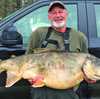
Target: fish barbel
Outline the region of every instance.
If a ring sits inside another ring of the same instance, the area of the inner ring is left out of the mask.
[[[6,70],[7,72],[7,74],[6,87],[10,87],[22,78],[27,79],[33,79],[32,87],[41,87],[45,86],[57,89],[67,89],[75,86],[85,79],[85,75],[88,79],[95,80],[100,80],[100,59],[94,56],[87,53],[71,53],[59,51],[49,50],[40,50],[32,54],[25,55],[14,57],[16,58],[12,58],[2,61],[0,61],[0,72]]]

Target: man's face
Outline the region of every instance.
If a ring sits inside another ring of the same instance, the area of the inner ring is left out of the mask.
[[[51,8],[53,9],[48,13],[48,17],[51,22],[52,26],[54,26],[56,28],[61,28],[65,26],[66,26],[67,15],[68,15],[67,11],[64,9],[57,7],[53,7],[55,8]]]

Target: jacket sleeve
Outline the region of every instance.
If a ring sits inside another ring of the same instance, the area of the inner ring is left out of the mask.
[[[85,33],[81,33],[80,38],[80,40],[81,52],[83,52],[87,53],[88,51],[88,42],[87,37],[83,34]]]
[[[28,47],[26,51],[26,54],[33,53],[33,49],[36,48],[37,48],[39,47],[40,37],[37,29],[36,31],[32,32],[31,36],[30,37]]]

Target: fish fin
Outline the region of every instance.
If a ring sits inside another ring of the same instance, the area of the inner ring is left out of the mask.
[[[41,87],[45,86],[45,83],[39,83],[41,82],[37,83],[36,83],[32,85],[32,87],[37,88],[37,87]]]
[[[51,48],[53,49],[47,48],[36,48],[34,49],[33,50],[34,54],[44,53],[49,52],[64,52],[64,51],[57,49]]]
[[[41,75],[37,75],[36,77],[32,78],[29,79],[30,84],[31,82],[32,87],[41,87],[45,86],[44,77]]]
[[[11,87],[13,85],[22,78],[20,74],[13,72],[8,72],[7,70],[7,74],[6,85],[5,87]]]

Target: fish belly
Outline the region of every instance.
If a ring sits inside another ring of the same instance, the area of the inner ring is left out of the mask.
[[[79,84],[83,79],[83,73],[81,71],[74,75],[67,74],[63,72],[59,71],[61,72],[57,72],[53,73],[53,72],[49,74],[49,72],[46,78],[45,76],[45,85],[48,87],[56,89],[67,89],[75,86]]]

